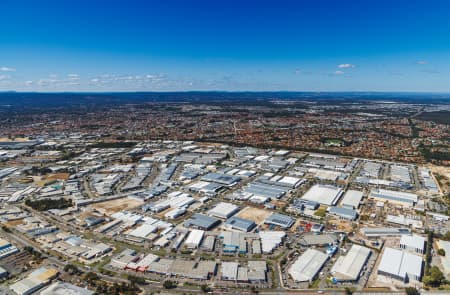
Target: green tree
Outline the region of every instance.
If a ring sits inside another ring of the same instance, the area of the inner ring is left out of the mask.
[[[201,287],[202,292],[207,293],[211,291],[211,289],[208,285],[204,284],[202,284]]]
[[[432,266],[429,270],[427,275],[425,277],[424,275],[423,281],[425,285],[433,287],[438,287],[443,283],[445,282],[445,277],[441,270],[436,266]]]
[[[406,288],[405,289],[406,295],[420,295],[419,291],[416,288],[412,287],[408,287]]]
[[[166,289],[171,289],[176,288],[177,284],[174,282],[169,280],[165,280],[167,281],[164,281],[163,286]]]

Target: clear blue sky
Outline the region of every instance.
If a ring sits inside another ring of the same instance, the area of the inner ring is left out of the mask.
[[[153,1],[123,0],[53,0],[0,0],[0,90],[39,91],[159,91],[182,90],[255,90],[342,91],[419,91],[450,92],[450,1],[380,0],[374,1],[356,0],[260,1],[208,0]]]

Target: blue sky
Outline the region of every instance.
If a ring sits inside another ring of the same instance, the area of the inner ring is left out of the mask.
[[[75,1],[47,0],[1,0],[0,7],[0,90],[37,91],[122,91],[232,90],[269,91],[280,90],[303,91],[415,91],[450,92],[450,1],[379,0],[375,1],[324,0],[294,1],[248,1],[222,0],[197,1],[79,0]]]

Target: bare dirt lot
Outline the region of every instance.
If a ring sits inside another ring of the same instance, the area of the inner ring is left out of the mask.
[[[270,212],[263,209],[260,209],[252,207],[245,207],[244,209],[240,211],[237,215],[238,217],[251,220],[255,222],[255,223],[259,225],[263,223],[266,218],[271,214]]]
[[[142,205],[142,202],[128,198],[123,198],[119,199],[103,202],[90,205],[89,206],[90,209],[94,209],[104,214],[109,215],[119,211],[132,209]]]

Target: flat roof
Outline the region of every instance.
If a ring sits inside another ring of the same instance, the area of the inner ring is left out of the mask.
[[[343,206],[350,206],[354,208],[358,208],[361,201],[363,197],[363,192],[355,190],[347,190],[342,199],[341,204]]]
[[[335,205],[340,197],[342,193],[342,189],[331,185],[326,185],[316,184],[311,187],[302,197],[303,199],[320,203],[326,205]]]
[[[241,230],[244,231],[251,231],[256,225],[254,221],[238,217],[234,216],[233,216],[226,221],[226,225],[227,225],[235,229]]]
[[[216,218],[201,214],[196,213],[189,219],[184,222],[184,226],[187,227],[192,227],[190,226],[197,227],[207,229],[209,229],[220,223],[220,220]]]
[[[371,253],[371,249],[358,245],[354,244],[345,256],[340,256],[332,267],[331,272],[338,280],[350,280],[354,281],[358,279],[361,271],[364,265],[369,257]]]
[[[410,235],[412,236],[406,235],[401,236],[400,245],[404,245],[411,248],[418,249],[422,250],[423,251],[425,247],[425,238],[421,236],[415,235]]]
[[[420,278],[422,273],[422,264],[423,262],[422,257],[403,251],[387,247],[385,249],[379,265],[378,270],[379,271],[398,277],[405,279],[407,275],[412,275],[416,277]]]
[[[383,189],[379,189],[373,188],[370,192],[369,196],[373,198],[380,199],[390,200],[391,201],[403,203],[410,205],[412,205],[418,201],[418,197],[416,194],[403,192],[399,191],[387,190]]]
[[[213,209],[209,210],[208,214],[212,216],[214,216],[222,218],[227,218],[231,216],[239,211],[239,207],[231,203],[219,202]]]
[[[277,213],[274,213],[267,218],[266,218],[264,222],[268,224],[272,224],[280,226],[284,228],[288,228],[292,226],[294,223],[295,219],[289,216]]]
[[[312,281],[328,259],[328,256],[324,253],[314,249],[307,249],[289,268],[288,272],[295,281],[300,282]]]
[[[40,293],[40,295],[69,295],[67,294],[74,295],[90,295],[94,294],[94,291],[79,287],[69,283],[61,282],[55,282],[47,288]]]

